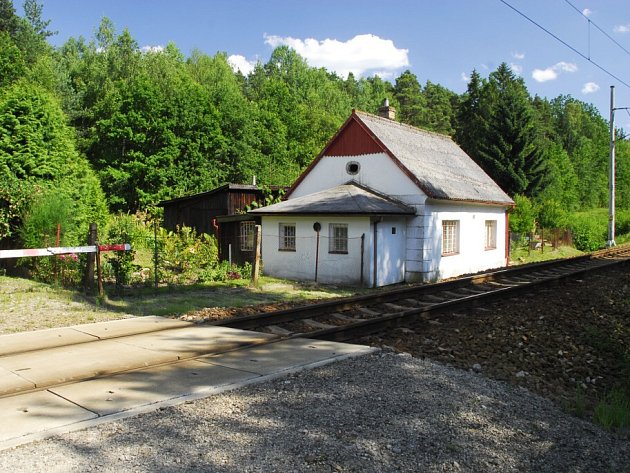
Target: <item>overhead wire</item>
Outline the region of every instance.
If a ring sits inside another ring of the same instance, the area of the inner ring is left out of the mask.
[[[615,44],[627,54],[630,55],[630,51],[627,49],[612,37],[604,30],[600,27],[586,15],[581,11],[569,0],[565,0],[566,3],[589,22],[589,25],[593,25],[596,28],[610,40]],[[589,48],[590,46],[590,36],[589,38]]]
[[[498,0],[502,3],[549,35],[584,59],[588,61],[600,70],[630,89],[630,84],[620,78],[602,66],[556,35],[516,8],[505,0]]]

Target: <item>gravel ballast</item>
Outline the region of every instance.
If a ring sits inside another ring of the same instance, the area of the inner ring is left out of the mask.
[[[174,471],[237,472],[460,472],[610,472],[630,471],[629,442],[590,423],[565,414],[553,403],[522,388],[487,379],[478,374],[387,351],[347,360],[248,387],[67,434],[0,452],[0,471],[84,472],[89,471],[170,472]]]

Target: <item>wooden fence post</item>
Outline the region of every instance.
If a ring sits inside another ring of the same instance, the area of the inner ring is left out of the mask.
[[[256,230],[254,236],[254,244],[255,252],[254,259],[252,267],[252,271],[251,284],[256,287],[258,283],[259,271],[260,267],[261,247],[261,225],[256,225],[255,228]]]
[[[94,289],[95,263],[95,253],[87,253],[87,259],[86,270],[84,280],[84,288],[87,293],[91,293]],[[97,225],[93,223],[89,225],[88,241],[88,245],[96,245],[97,239]]]

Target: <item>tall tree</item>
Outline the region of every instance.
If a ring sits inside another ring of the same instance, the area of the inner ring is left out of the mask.
[[[16,14],[14,6],[12,0],[0,0],[0,32],[5,32],[11,37],[15,36],[20,26],[20,19]]]
[[[485,132],[479,145],[476,158],[485,171],[510,195],[521,194],[531,196],[539,192],[542,186],[545,171],[543,157],[537,138],[537,131],[535,127],[534,111],[523,79],[515,76],[508,64],[502,63],[497,70],[490,74],[488,82],[484,85],[483,94],[489,113],[481,113],[485,120],[483,128]]]
[[[454,132],[453,126],[455,121],[455,113],[453,108],[453,104],[456,94],[441,85],[432,83],[431,81],[427,81],[423,90],[424,101],[426,105],[426,109],[422,123],[423,128],[443,134],[452,135]]]
[[[394,90],[394,97],[399,106],[398,115],[400,121],[413,126],[423,126],[426,122],[425,116],[426,102],[425,96],[423,95],[421,86],[416,76],[410,71],[406,69],[396,80]]]
[[[488,108],[484,102],[483,90],[485,81],[476,70],[473,70],[468,83],[466,92],[463,95],[456,116],[456,124],[455,139],[462,148],[471,156],[478,160],[480,139],[485,133],[486,118],[484,114]]]

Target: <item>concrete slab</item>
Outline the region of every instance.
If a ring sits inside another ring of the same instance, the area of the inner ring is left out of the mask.
[[[2,396],[11,395],[16,393],[30,390],[36,387],[33,383],[28,381],[17,374],[4,368],[0,367],[0,397]]]
[[[292,369],[330,359],[349,356],[356,356],[369,353],[375,350],[371,347],[326,341],[297,338],[217,355],[210,355],[197,358],[197,360],[237,369],[250,371],[261,375],[265,375],[288,369]]]
[[[140,317],[73,326],[71,328],[89,335],[103,339],[108,339],[151,332],[179,328],[190,327],[194,325],[193,323],[184,321],[156,316],[145,316]]]
[[[95,414],[73,404],[47,391],[43,391],[0,399],[0,412],[2,412],[2,422],[0,422],[0,443],[35,433],[42,432],[83,421],[96,418]]]
[[[242,382],[259,376],[257,374],[197,361],[187,361],[168,365],[78,383],[50,388],[50,391],[102,416],[108,415],[175,398],[201,393],[218,387]]]
[[[0,358],[0,367],[12,372],[41,388],[69,382],[83,380],[100,376],[179,360],[178,354],[168,350],[161,351],[150,350],[120,343],[113,340],[101,341],[26,353]],[[4,389],[0,385],[0,396]]]
[[[88,342],[97,340],[96,337],[83,333],[72,328],[57,328],[4,335],[0,335],[0,357],[30,351],[69,345]]]
[[[122,344],[143,348],[149,350],[155,350],[165,353],[172,353],[182,358],[211,353],[219,353],[254,344],[267,342],[278,337],[274,335],[216,326],[199,325],[187,328],[183,328],[176,330],[163,331],[134,336],[126,337],[116,340]]]

